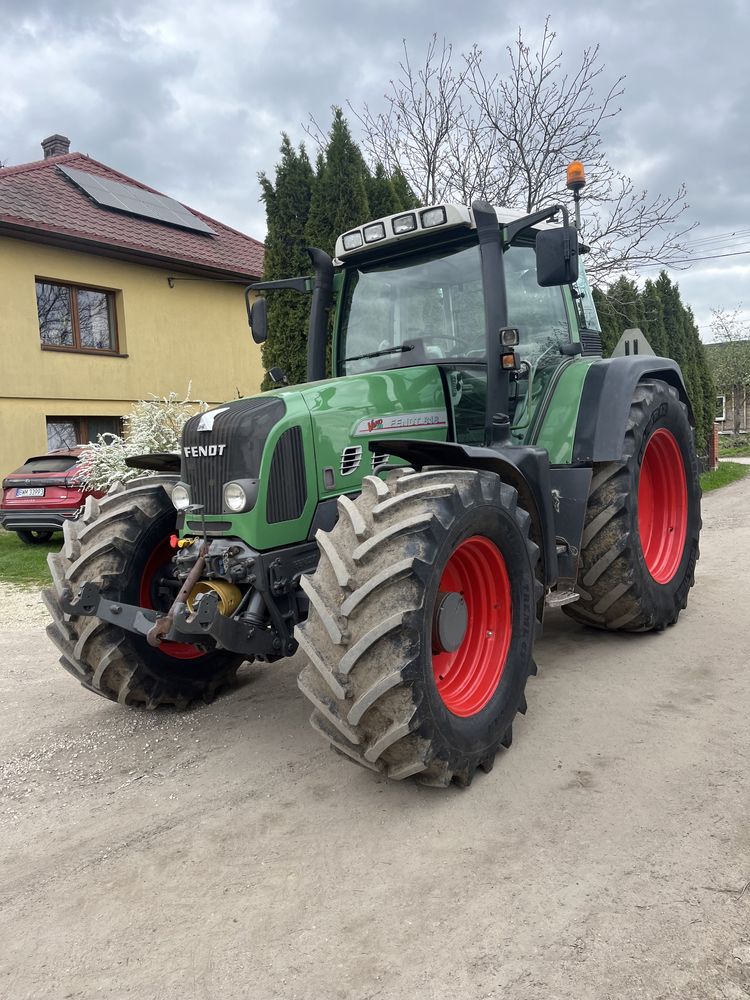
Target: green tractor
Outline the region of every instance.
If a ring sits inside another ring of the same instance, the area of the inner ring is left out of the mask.
[[[305,661],[298,685],[312,706],[312,725],[339,753],[394,780],[413,776],[425,785],[469,784],[477,768],[489,771],[499,748],[510,746],[515,713],[526,711],[525,682],[535,672],[534,649],[546,608],[559,606],[579,623],[615,631],[663,630],[685,609],[698,555],[700,498],[690,402],[676,363],[653,355],[639,332],[629,331],[617,356],[602,360],[599,323],[579,255],[579,233],[559,204],[523,217],[478,201],[470,207],[444,204],[374,220],[340,236],[335,259],[311,249],[314,276],[255,284],[253,290],[291,289],[311,295],[307,383],[289,387],[275,369],[276,389],[198,414],[184,428],[180,455],[149,455],[130,461],[151,473],[88,504],[79,522],[66,522],[63,550],[49,559],[54,585],[44,593],[63,666],[89,690],[124,705],[184,707],[230,683],[243,660],[276,661],[300,651]],[[265,299],[249,300],[254,340],[266,337]],[[325,378],[331,323],[333,376]]]

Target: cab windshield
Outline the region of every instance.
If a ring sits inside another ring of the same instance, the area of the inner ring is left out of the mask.
[[[444,247],[380,264],[371,264],[347,270],[338,346],[339,374],[346,375],[439,362],[471,361],[481,364],[485,362],[485,325],[479,245],[475,243],[448,250]],[[542,288],[537,284],[534,247],[530,245],[512,245],[504,255],[509,323],[520,328],[519,356],[533,364],[544,354],[559,353],[559,348],[570,340],[567,317],[561,288]]]

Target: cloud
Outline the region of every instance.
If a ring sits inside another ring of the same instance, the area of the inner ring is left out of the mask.
[[[476,41],[483,50],[486,67],[502,69],[519,23],[528,37],[540,34],[550,4],[541,0],[438,5],[430,0],[332,0],[315,4],[294,0],[217,0],[211,5],[195,0],[166,0],[160,3],[68,0],[64,3],[0,0],[0,64],[3,68],[3,100],[0,106],[0,159],[13,163],[39,158],[41,138],[57,130],[71,136],[73,146],[255,236],[264,235],[264,213],[259,202],[258,171],[273,172],[282,129],[300,142],[308,114],[327,124],[331,104],[378,107],[398,67],[404,37],[416,58],[422,54],[433,32],[448,38],[460,52]],[[745,65],[750,9],[740,2],[688,7],[677,0],[640,0],[624,7],[618,0],[582,1],[552,18],[567,65],[573,68],[583,48],[600,42],[605,82],[627,75],[621,113],[608,127],[604,140],[611,158],[653,193],[674,191],[683,180],[687,184],[690,218],[701,223],[700,237],[735,229],[750,210],[746,178],[750,152],[750,80],[738,70]],[[676,274],[684,294],[703,324],[713,304],[740,301],[746,276],[719,263]]]

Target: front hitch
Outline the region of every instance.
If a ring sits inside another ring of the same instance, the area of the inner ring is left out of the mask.
[[[167,614],[144,608],[110,600],[102,596],[97,586],[92,583],[85,583],[75,596],[69,591],[61,597],[61,604],[65,613],[75,616],[92,616],[139,636],[152,644],[150,638],[154,634],[158,635],[157,649],[162,642],[176,642],[204,646],[207,637],[213,640],[216,646],[248,657],[270,661],[296,652],[297,644],[290,634],[286,640],[276,629],[220,614],[217,593],[209,592],[203,595],[196,610],[192,613],[180,598],[183,588]]]
[[[185,609],[187,600],[197,582],[201,577],[205,568],[208,545],[205,539],[197,559],[187,576],[178,594],[166,615],[157,619],[155,623],[146,636],[148,644],[157,649],[173,629],[176,615]]]

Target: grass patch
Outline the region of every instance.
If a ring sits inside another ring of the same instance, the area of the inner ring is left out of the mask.
[[[19,538],[16,533],[0,529],[0,582],[32,587],[41,587],[51,581],[46,561],[48,552],[59,552],[62,543],[60,534],[54,535],[47,544],[26,545]]]
[[[722,462],[716,471],[703,473],[700,478],[701,486],[704,493],[714,490],[740,480],[744,478],[750,471],[750,466],[737,463],[727,462]]]
[[[723,435],[719,437],[719,453],[720,457],[732,458],[733,457],[750,457],[750,435],[737,434],[729,436]]]
[[[46,559],[49,552],[59,552],[62,542],[61,536],[56,533],[48,543],[37,545],[27,545],[20,541],[16,533],[0,529],[0,583],[11,583],[16,585],[40,588],[49,583],[50,577]],[[743,479],[750,471],[750,466],[729,462],[722,462],[716,471],[702,474],[700,478],[701,486],[704,493],[709,492]],[[747,454],[750,455],[750,443],[747,444]],[[744,454],[736,451],[734,455]]]

